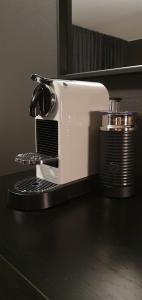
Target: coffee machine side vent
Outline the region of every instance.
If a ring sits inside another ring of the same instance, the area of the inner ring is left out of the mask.
[[[36,139],[37,153],[39,153],[54,158],[58,157],[58,121],[54,120],[36,119]],[[53,166],[56,167],[58,165],[53,163]]]

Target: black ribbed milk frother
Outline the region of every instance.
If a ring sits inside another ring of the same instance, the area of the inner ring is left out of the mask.
[[[130,197],[134,195],[135,191],[135,180],[136,158],[135,146],[136,130],[136,114],[132,112],[120,112],[120,98],[115,98],[110,100],[110,106],[109,111],[102,114],[102,121],[100,129],[100,176],[101,186],[106,197],[123,198]]]

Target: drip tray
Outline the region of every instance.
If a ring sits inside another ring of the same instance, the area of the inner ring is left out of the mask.
[[[56,199],[55,204],[52,204],[52,200],[55,193],[56,196],[56,191],[61,186],[43,179],[41,179],[37,177],[28,177],[20,181],[16,182],[12,189],[11,188],[8,192],[8,207],[19,210],[26,210],[24,211],[42,209],[51,207],[51,206],[55,205],[58,199]]]
[[[27,178],[16,183],[14,187],[15,189],[15,191],[23,193],[37,193],[46,192],[58,186],[59,185],[50,182],[46,180],[41,179],[36,177],[30,177],[32,178]]]
[[[61,203],[72,199],[93,191],[96,186],[94,182],[98,183],[94,175],[86,178],[83,178],[79,180],[64,184],[57,184],[50,182],[46,180],[35,177],[28,177],[20,181],[16,182],[12,189],[8,189],[8,199],[7,203],[9,208],[26,211],[31,211],[50,208],[55,206]]]

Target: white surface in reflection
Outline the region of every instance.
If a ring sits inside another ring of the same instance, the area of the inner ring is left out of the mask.
[[[90,0],[86,1],[78,0],[72,0],[72,23],[76,25],[103,33],[117,37],[129,41],[136,40],[142,38],[142,0],[118,0],[120,1],[114,0]]]

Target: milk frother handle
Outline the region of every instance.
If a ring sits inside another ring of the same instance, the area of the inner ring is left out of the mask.
[[[115,112],[113,113],[117,112],[120,112],[121,108],[121,102],[122,98],[118,97],[112,97],[114,98],[110,98],[109,105],[109,111],[111,112]]]

